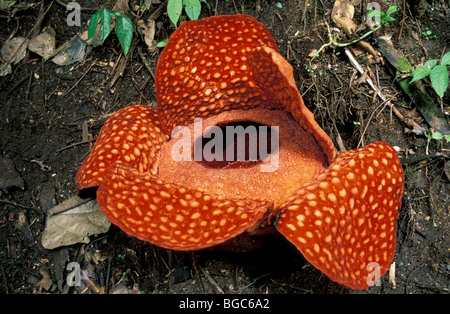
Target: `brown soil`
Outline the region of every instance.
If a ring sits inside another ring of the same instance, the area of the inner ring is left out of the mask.
[[[75,174],[91,148],[92,142],[82,144],[82,124],[87,121],[89,132],[95,139],[108,113],[112,113],[132,102],[151,104],[155,102],[153,79],[134,48],[122,76],[110,87],[110,83],[117,70],[113,66],[120,56],[120,46],[116,36],[110,36],[101,47],[94,48],[82,62],[61,67],[32,53],[13,67],[13,74],[0,79],[0,154],[11,161],[24,182],[23,188],[11,188],[0,193],[0,294],[61,293],[82,292],[66,284],[67,262],[78,261],[102,287],[109,278],[108,292],[120,282],[129,289],[135,285],[144,293],[301,293],[353,293],[348,289],[332,282],[307,262],[297,250],[281,237],[273,235],[263,239],[259,249],[247,252],[209,250],[190,253],[168,251],[130,237],[113,225],[107,233],[92,237],[90,244],[77,244],[52,250],[43,249],[40,241],[48,209],[75,194]],[[379,286],[373,287],[362,293],[448,293],[450,265],[448,246],[450,189],[448,159],[437,153],[445,149],[443,141],[431,141],[428,146],[430,156],[426,156],[427,138],[413,134],[376,98],[367,84],[357,82],[359,77],[341,49],[329,48],[309,65],[307,55],[327,41],[327,30],[324,20],[329,20],[334,1],[283,0],[279,1],[208,0],[211,11],[203,3],[202,16],[245,13],[253,16],[270,30],[279,44],[279,51],[293,67],[298,87],[307,105],[314,113],[318,122],[338,146],[339,135],[348,150],[380,140],[399,147],[405,174],[405,194],[398,221],[395,286],[384,275]],[[391,34],[394,46],[406,55],[414,66],[430,59],[438,59],[450,46],[450,9],[447,1],[420,1],[426,7],[408,7],[402,16],[403,1],[385,1],[383,10],[394,3],[399,6],[395,21],[382,28],[378,35]],[[360,64],[370,67],[383,91],[404,114],[429,127],[395,82],[395,73],[386,62],[376,62],[363,52],[358,57]],[[52,26],[56,32],[57,47],[85,28],[86,23],[95,10],[104,6],[112,8],[115,1],[76,1],[82,5],[82,27],[69,27],[66,22],[67,11],[55,1],[40,26]],[[35,25],[39,10],[39,6],[18,13],[8,21],[5,11],[0,14],[0,37],[2,44],[14,31],[16,36],[26,36]],[[155,39],[159,41],[168,37],[173,30],[166,14],[161,14],[156,20],[158,27]],[[142,38],[136,34],[134,44],[142,48],[154,70],[161,49],[151,54],[147,52]],[[428,40],[421,34],[430,29],[438,38]],[[448,113],[449,94],[448,90],[443,100],[443,109]],[[363,5],[357,6],[355,20],[361,20]],[[161,4],[154,4],[143,16],[148,17]],[[410,157],[424,157],[417,162]]]

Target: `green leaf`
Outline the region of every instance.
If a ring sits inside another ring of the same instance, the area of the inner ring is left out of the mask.
[[[165,39],[157,43],[157,47],[161,48],[165,47],[168,41],[168,39]]]
[[[378,10],[372,10],[368,12],[367,17],[375,17],[380,18],[378,17],[384,16],[384,13]]]
[[[100,26],[101,25],[100,29],[101,33],[101,42],[103,43],[104,41],[109,35],[111,31],[111,18],[113,14],[109,9],[105,8],[104,8],[99,11]]]
[[[121,45],[125,56],[127,56],[128,52],[130,48],[133,36],[133,25],[132,21],[129,17],[123,16],[121,16],[116,19],[116,22],[115,31]]]
[[[112,11],[110,15],[112,16],[110,17],[118,17],[122,16],[122,13],[118,11]]]
[[[97,26],[100,13],[100,9],[99,11],[95,12],[91,17],[88,28],[88,39],[90,39],[94,37],[95,35]]]
[[[442,134],[440,132],[436,132],[431,135],[431,139],[440,140],[444,138]]]
[[[439,59],[430,59],[432,60],[428,60],[425,64],[426,67],[432,68],[438,63]]]
[[[395,12],[397,11],[398,6],[394,5],[394,6],[389,7],[387,11],[386,10],[386,15],[390,15]]]
[[[430,74],[432,70],[430,68],[422,66],[420,66],[413,70],[412,73],[413,79],[409,82],[411,83],[418,80],[422,79]]]
[[[199,17],[201,10],[201,5],[200,0],[183,0],[183,2],[185,6],[185,11],[189,18],[189,19],[193,20],[197,20]]]
[[[433,88],[438,95],[442,98],[448,86],[449,80],[449,76],[448,71],[446,67],[442,65],[438,65],[433,68],[430,74],[430,80]]]
[[[182,7],[182,1],[184,0],[169,0],[168,4],[167,5],[167,12],[170,19],[175,26],[176,28],[180,15],[181,17]]]
[[[450,51],[445,54],[444,55],[441,60],[441,65],[445,66],[450,65]]]
[[[5,10],[11,7],[16,1],[8,1],[0,0],[0,10]]]

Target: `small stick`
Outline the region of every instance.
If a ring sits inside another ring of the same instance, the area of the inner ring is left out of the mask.
[[[37,22],[36,23],[33,27],[28,33],[25,38],[25,39],[22,43],[17,49],[11,57],[7,60],[5,60],[5,63],[10,63],[10,60],[14,60],[14,59],[22,47],[30,36],[34,31],[41,23],[43,19],[53,5],[53,1],[44,12],[40,11]]]
[[[94,60],[94,61],[80,78],[70,89],[66,91],[63,95],[64,96],[68,94],[70,92],[77,86],[90,70],[95,64],[97,60]]]
[[[2,203],[10,205],[16,206],[27,209],[33,209],[34,207],[24,205],[16,203],[17,202],[11,201],[0,199],[0,203]]]
[[[211,277],[207,271],[200,266],[197,267],[200,269],[200,270],[210,282],[221,294],[225,294],[225,293],[222,288],[218,285],[216,281]]]
[[[66,149],[71,148],[75,146],[88,143],[96,141],[96,139],[92,139],[88,140],[85,140],[80,142],[74,143],[62,148],[57,150],[56,153],[58,153]]]
[[[395,115],[404,123],[410,127],[412,127],[415,134],[425,134],[425,129],[414,121],[403,116],[403,114],[392,104],[390,100],[386,99],[381,92],[374,83],[368,75],[366,81],[371,87],[375,92],[378,97],[391,108]],[[366,74],[365,73],[364,69],[361,67],[348,48],[344,48],[345,52],[349,59],[351,63],[357,70],[362,75]]]
[[[392,288],[395,289],[396,289],[396,280],[395,276],[396,272],[395,273],[396,268],[396,264],[397,263],[393,262],[390,267],[389,274],[389,281],[392,285]]]
[[[137,48],[139,56],[140,56],[144,65],[150,74],[153,79],[153,81],[157,81],[155,79],[155,76],[152,70],[147,58],[146,57],[143,53],[141,47],[138,46]]]
[[[194,272],[196,276],[196,278],[198,282],[202,293],[204,293],[204,288],[200,277],[196,263],[196,259],[195,258],[194,253],[191,253],[192,261],[192,265],[194,269]]]
[[[405,0],[403,0],[403,8],[402,12],[403,17],[401,23],[401,25],[398,37],[398,41],[400,41],[402,36],[402,32],[403,30],[404,24],[406,17],[406,12],[405,14],[406,7]]]

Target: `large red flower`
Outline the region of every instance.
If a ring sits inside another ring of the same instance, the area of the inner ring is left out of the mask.
[[[292,68],[278,52],[276,43],[269,31],[252,17],[238,15],[213,17],[184,23],[174,32],[159,58],[156,74],[157,111],[144,105],[132,105],[115,113],[104,125],[94,147],[77,174],[77,192],[97,186],[97,202],[108,219],[129,234],[165,248],[177,250],[196,250],[217,245],[245,232],[273,223],[282,234],[297,247],[310,262],[333,280],[354,289],[364,289],[370,286],[373,274],[382,275],[387,271],[395,253],[396,220],[403,193],[403,171],[395,150],[388,143],[380,142],[336,155],[333,143],[315,121],[313,115],[305,106],[294,81]],[[235,137],[223,139],[223,151],[211,148],[212,132],[216,135],[230,127],[256,131],[257,139],[266,139],[254,147],[249,140],[240,147]],[[252,147],[262,148],[267,154],[249,158]],[[196,149],[210,153],[196,158]],[[246,158],[237,158],[239,146]]]

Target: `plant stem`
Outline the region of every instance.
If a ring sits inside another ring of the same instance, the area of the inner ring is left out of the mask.
[[[333,36],[331,33],[329,26],[327,22],[324,23],[326,24],[328,30],[329,42],[321,46],[320,48],[313,57],[312,57],[310,62],[317,56],[318,56],[321,51],[327,47],[333,45],[337,47],[346,47],[354,44],[366,38],[380,29],[382,25],[382,23],[381,23],[376,27],[363,35],[360,37],[351,41],[344,43],[340,43],[334,40]]]

